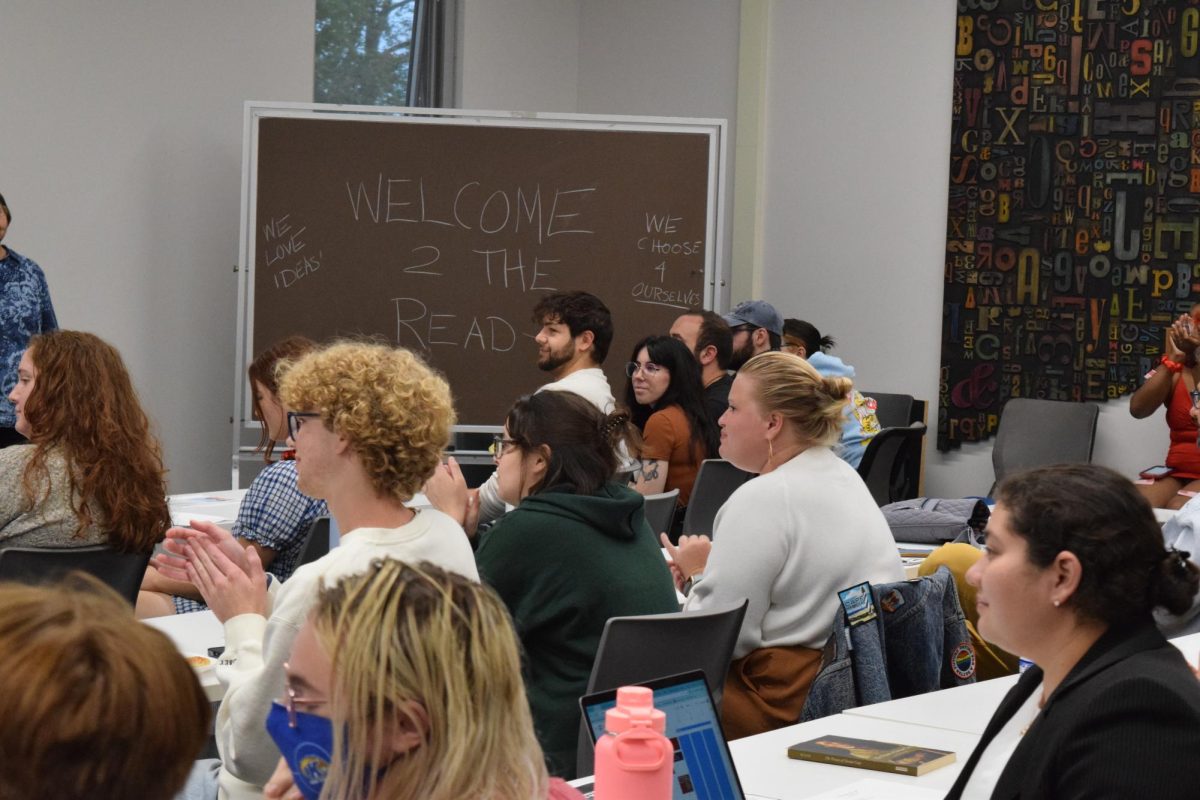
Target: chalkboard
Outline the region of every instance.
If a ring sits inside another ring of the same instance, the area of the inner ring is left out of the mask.
[[[451,381],[460,424],[498,425],[511,402],[549,379],[537,369],[531,309],[546,292],[583,289],[598,295],[614,313],[615,338],[604,368],[618,397],[625,384],[624,364],[635,341],[648,333],[665,333],[678,313],[715,305],[714,260],[719,248],[718,193],[723,122],[513,115],[465,116],[422,110],[391,114],[327,113],[324,107],[248,106],[239,359],[242,363],[278,339],[297,332],[321,341],[338,336],[374,335],[420,352]],[[247,398],[239,391],[237,417],[246,421]]]

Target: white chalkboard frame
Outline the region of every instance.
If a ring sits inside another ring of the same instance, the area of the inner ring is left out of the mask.
[[[727,120],[717,119],[596,115],[537,112],[416,108],[246,101],[244,105],[239,258],[237,269],[237,330],[233,404],[232,465],[232,486],[239,487],[239,466],[258,442],[259,424],[251,418],[250,388],[245,372],[253,356],[254,309],[255,225],[257,204],[258,124],[263,118],[278,117],[342,120],[359,120],[372,123],[481,125],[485,126],[698,133],[709,136],[708,190],[704,266],[704,309],[724,309],[727,304],[715,259],[724,251],[725,198],[720,188],[726,171]],[[496,425],[481,422],[455,425],[455,432],[488,432],[497,430]]]

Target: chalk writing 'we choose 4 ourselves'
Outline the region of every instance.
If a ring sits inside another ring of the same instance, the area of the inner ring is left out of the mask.
[[[594,233],[580,218],[588,195],[595,191],[595,187],[561,189],[543,190],[539,183],[531,189],[519,186],[513,189],[484,187],[479,181],[469,181],[442,195],[427,195],[425,179],[391,178],[379,173],[373,181],[345,182],[350,208],[354,221],[368,223],[424,223],[494,234],[508,231],[515,233],[530,229],[536,231],[538,244],[553,236],[568,234],[589,235]]]

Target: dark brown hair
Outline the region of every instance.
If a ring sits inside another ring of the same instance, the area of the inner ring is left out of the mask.
[[[519,398],[509,412],[505,422],[509,435],[524,453],[546,446],[550,451],[547,473],[537,491],[555,486],[572,486],[577,494],[592,494],[613,478],[618,466],[617,446],[623,440],[633,453],[641,446],[628,414],[621,412],[605,414],[579,395],[566,391],[543,391],[536,394]]]
[[[316,343],[305,337],[296,335],[285,338],[262,352],[252,361],[248,368],[248,375],[251,382],[251,398],[253,417],[261,422],[261,434],[256,450],[264,452],[264,463],[271,463],[275,442],[270,435],[257,394],[254,388],[254,382],[258,382],[278,399],[278,366],[293,360],[317,348]]]
[[[1135,619],[1160,606],[1177,615],[1190,607],[1200,582],[1200,570],[1178,553],[1164,549],[1162,533],[1149,504],[1128,479],[1099,465],[1065,464],[1027,470],[1008,478],[999,485],[995,497],[1009,513],[1012,529],[1026,541],[1029,561],[1040,568],[1048,567],[1061,551],[1073,553],[1083,566],[1079,586],[1069,601],[1080,615],[1112,625]]]
[[[118,351],[91,333],[63,330],[33,336],[28,351],[37,371],[34,386],[23,407],[35,449],[22,475],[26,500],[30,509],[49,495],[50,477],[46,458],[55,448],[66,458],[80,537],[92,524],[104,529],[113,548],[125,552],[148,552],[161,540],[170,523],[161,450]]]
[[[556,321],[567,326],[572,337],[577,337],[585,331],[591,331],[594,337],[592,346],[594,359],[597,364],[602,364],[607,356],[613,337],[613,325],[610,311],[604,303],[596,296],[584,291],[572,291],[546,295],[536,304],[532,313],[533,321],[540,325]]]

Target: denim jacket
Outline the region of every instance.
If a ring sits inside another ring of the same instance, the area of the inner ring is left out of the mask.
[[[824,648],[821,668],[811,687],[800,720],[808,721],[851,708],[975,682],[975,655],[951,573],[943,566],[931,575],[915,580],[871,586],[877,617],[852,627],[848,627],[845,612],[839,609],[830,638]]]

